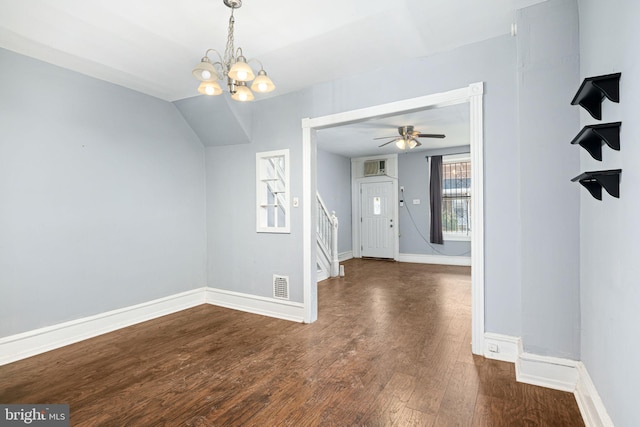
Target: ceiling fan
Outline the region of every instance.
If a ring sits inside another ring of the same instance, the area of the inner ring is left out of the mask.
[[[445,138],[445,134],[424,134],[414,129],[414,126],[408,125],[398,127],[399,137],[384,137],[374,138],[374,140],[392,138],[394,138],[378,147],[382,147],[393,142],[396,142],[396,146],[400,149],[406,150],[407,149],[412,149],[421,145],[417,138]]]

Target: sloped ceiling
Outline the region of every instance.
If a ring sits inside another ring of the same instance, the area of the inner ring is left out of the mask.
[[[358,73],[404,59],[419,57],[508,33],[517,8],[544,0],[288,0],[272,1],[244,0],[243,6],[236,11],[236,46],[242,47],[247,57],[260,59],[277,86],[275,96],[338,77]],[[170,101],[196,96],[197,84],[190,74],[208,47],[224,51],[229,11],[222,0],[27,0],[0,0],[0,47],[4,48]]]

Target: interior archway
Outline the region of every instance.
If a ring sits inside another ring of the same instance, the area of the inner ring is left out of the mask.
[[[314,118],[306,118],[302,120],[303,136],[303,261],[304,322],[310,323],[316,321],[318,304],[315,263],[315,231],[316,154],[315,130],[359,122],[374,118],[383,117],[458,104],[468,103],[470,115],[470,147],[472,163],[472,222],[473,226],[472,235],[472,353],[483,354],[484,344],[484,262],[483,155],[483,109],[482,105],[483,83],[474,83],[467,87],[446,92],[435,94]]]

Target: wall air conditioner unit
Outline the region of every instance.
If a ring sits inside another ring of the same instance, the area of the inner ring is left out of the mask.
[[[364,162],[364,177],[375,176],[380,176],[386,174],[386,160],[368,160]]]

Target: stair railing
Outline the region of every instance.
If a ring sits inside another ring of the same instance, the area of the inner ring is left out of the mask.
[[[335,277],[339,275],[338,244],[338,219],[333,211],[329,212],[319,193],[317,193],[317,239],[319,250],[318,256],[326,258],[324,260],[329,267],[329,273],[330,277]]]

